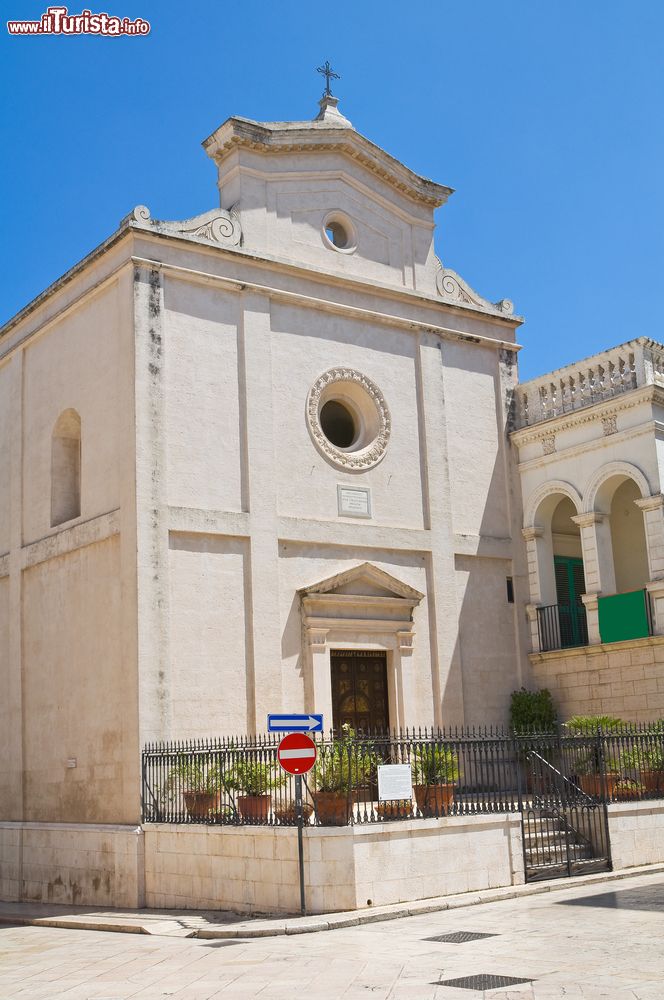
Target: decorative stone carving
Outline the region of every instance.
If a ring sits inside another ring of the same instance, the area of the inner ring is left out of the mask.
[[[347,470],[362,470],[371,468],[380,462],[385,454],[391,431],[391,419],[389,409],[381,391],[371,379],[353,368],[332,368],[319,376],[309,392],[306,408],[308,426],[315,445],[324,456],[338,467]],[[325,397],[334,398],[330,390],[337,382],[341,391],[344,383],[352,388],[359,388],[365,396],[365,403],[375,411],[375,422],[377,429],[370,442],[354,451],[339,448],[330,442],[322,430],[319,418],[320,409]]]
[[[509,300],[503,299],[496,303],[491,303],[477,294],[457,273],[444,267],[442,262],[438,261],[439,267],[436,277],[436,287],[439,294],[445,299],[455,304],[470,306],[477,309],[497,315],[511,316],[514,310],[513,303]]]
[[[612,414],[602,418],[603,434],[606,436],[617,433],[617,414]]]
[[[556,449],[556,440],[555,435],[550,435],[542,438],[542,449],[544,455],[549,455],[555,453]]]
[[[202,240],[208,242],[231,247],[240,245],[242,237],[241,225],[237,212],[233,209],[227,211],[215,209],[183,221],[167,221],[152,219],[149,210],[146,206],[137,206],[127,218],[130,224],[162,233],[170,233]]]

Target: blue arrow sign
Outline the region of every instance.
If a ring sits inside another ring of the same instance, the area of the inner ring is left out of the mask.
[[[323,715],[314,713],[310,714],[304,714],[291,713],[287,714],[269,714],[267,718],[269,732],[323,732]]]

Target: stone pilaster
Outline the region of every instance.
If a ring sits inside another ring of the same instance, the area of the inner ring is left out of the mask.
[[[651,603],[653,632],[654,635],[664,635],[664,580],[657,580],[646,583],[646,590],[648,591]]]
[[[649,576],[651,581],[664,580],[664,498],[661,494],[658,494],[634,501],[637,507],[641,509],[643,513],[649,568]]]
[[[538,624],[538,604],[528,603],[526,606],[526,616],[528,624],[531,648],[532,652],[541,652],[541,648]]]
[[[598,605],[598,595],[594,593],[586,593],[581,597],[586,610],[586,614],[588,637],[588,645],[598,645],[601,641],[599,626]]]
[[[571,520],[580,527],[583,557],[586,594],[614,593],[616,588],[609,519],[607,515],[596,512],[591,512],[573,516]]]

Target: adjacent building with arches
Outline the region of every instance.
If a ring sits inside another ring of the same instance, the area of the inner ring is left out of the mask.
[[[528,575],[526,612],[529,624],[533,680],[551,688],[563,714],[612,714],[631,719],[647,720],[664,715],[664,600],[663,424],[664,410],[664,347],[644,336],[518,386],[515,413],[518,429],[511,434],[521,482]]]

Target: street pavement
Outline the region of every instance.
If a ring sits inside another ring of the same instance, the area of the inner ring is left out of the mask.
[[[0,926],[0,1000],[248,1000],[257,996],[264,1000],[355,1000],[369,997],[384,1000],[475,1000],[480,997],[510,1000],[596,1000],[600,998],[664,1000],[664,877],[659,874],[573,886],[543,894],[323,932],[248,939],[211,940],[154,934],[148,935],[34,926]],[[448,934],[485,936],[459,942],[429,940]],[[503,984],[495,976],[524,981]]]

